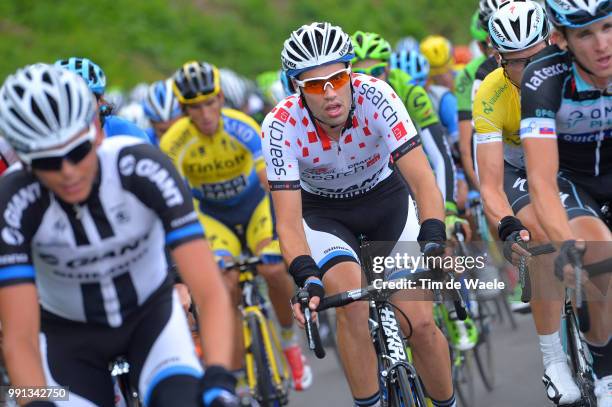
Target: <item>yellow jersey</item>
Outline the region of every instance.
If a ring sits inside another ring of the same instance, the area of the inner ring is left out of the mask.
[[[262,156],[260,136],[261,132],[260,126],[246,114],[232,109],[222,109],[218,131],[212,135],[203,135],[187,116],[179,120],[161,137],[160,149],[170,157],[181,174],[187,181],[192,190],[193,195],[200,203],[203,210],[207,207],[219,207],[235,206],[247,200],[257,203],[266,194],[260,184],[257,173],[265,169],[265,163]]]
[[[524,159],[520,139],[520,94],[518,89],[505,75],[503,68],[498,68],[485,77],[479,88],[473,101],[473,119],[475,131],[476,144],[503,142],[505,161],[518,168],[524,168]]]

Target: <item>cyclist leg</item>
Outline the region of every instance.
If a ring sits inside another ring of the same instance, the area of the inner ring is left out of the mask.
[[[338,349],[344,372],[353,396],[357,405],[377,405],[379,398],[379,386],[377,376],[377,362],[368,327],[368,303],[364,301],[358,301],[347,306],[336,309],[337,339]],[[304,224],[305,233],[312,256],[324,273],[323,280],[327,295],[333,295],[345,291],[362,287],[363,283],[363,278],[357,255],[359,246],[354,234],[338,221],[314,215],[305,215]]]
[[[110,406],[114,405],[114,389],[108,364],[112,361],[113,355],[121,354],[121,349],[126,345],[129,337],[125,327],[115,328],[85,324],[67,320],[43,311],[41,317],[40,349],[47,385],[52,386],[65,386],[69,388],[68,401],[56,403],[61,406],[78,407]]]
[[[432,295],[431,290],[416,289],[407,291],[393,297],[393,303],[407,316],[410,326],[402,315],[396,315],[404,333],[408,338],[412,353],[414,364],[434,405],[453,405],[454,395],[451,372],[449,348],[447,340],[434,321]],[[401,207],[404,219],[393,220],[393,224],[404,226],[395,230],[395,236],[381,236],[382,239],[398,242],[389,254],[392,258],[397,254],[403,255],[407,254],[416,258],[421,255],[417,240],[420,227],[418,223],[416,205],[410,196],[406,203]]]
[[[601,219],[600,205],[596,199],[601,199],[603,194],[609,200],[611,176],[606,176],[599,179],[583,180],[578,177],[570,177],[562,174],[559,178],[559,184],[567,185],[568,197],[562,201],[566,210],[573,233],[586,240],[586,250],[583,261],[585,269],[597,268],[612,269],[612,259],[610,255],[610,245],[612,241],[612,234],[607,226]],[[612,371],[611,367],[612,353],[612,324],[611,320],[612,310],[611,282],[610,273],[587,279],[583,285],[589,310],[590,322],[590,330],[584,334],[593,360],[593,368],[596,378],[596,393],[600,398],[610,397],[610,386],[612,386]],[[579,185],[574,179],[581,181]]]
[[[264,264],[258,266],[258,273],[264,277],[268,286],[270,299],[281,329],[281,342],[284,353],[291,368],[294,386],[296,390],[300,391],[312,386],[312,369],[306,362],[306,358],[302,353],[297,336],[294,330],[292,313],[289,304],[295,290],[294,284],[282,259],[280,247],[275,231],[273,210],[269,196],[265,195],[253,212],[246,229],[246,240],[249,251],[267,260]]]
[[[566,404],[574,402],[580,398],[580,392],[574,380],[563,349],[559,332],[562,309],[565,297],[565,291],[562,284],[553,274],[556,253],[538,255],[530,261],[529,265],[532,294],[530,303],[534,322],[539,339],[540,348],[543,358],[544,374],[543,378],[548,398],[561,404]],[[513,211],[529,231],[531,236],[530,246],[537,246],[548,243],[548,238],[539,223],[529,197],[527,176],[524,170],[517,168],[505,163],[504,174],[504,190]],[[563,185],[559,185],[565,193],[567,188]]]
[[[202,400],[199,391],[199,383],[203,373],[201,362],[197,357],[185,314],[181,308],[177,293],[171,289],[162,288],[147,301],[132,331],[127,356],[130,367],[130,379],[138,389],[141,398],[146,406],[153,407],[174,405],[187,406],[201,406]]]

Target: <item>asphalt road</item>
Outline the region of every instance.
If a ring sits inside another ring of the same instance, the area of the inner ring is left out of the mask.
[[[496,325],[493,331],[493,336],[495,352],[496,385],[492,392],[487,392],[476,371],[476,404],[468,407],[534,407],[553,406],[546,397],[541,379],[543,368],[536,335],[530,315],[521,315],[515,314],[517,329],[513,331],[508,322]],[[315,373],[313,386],[305,392],[291,394],[289,405],[293,407],[303,407],[320,406],[349,407],[353,405],[348,386],[334,355],[329,353],[325,359],[319,360],[310,354],[309,359]]]

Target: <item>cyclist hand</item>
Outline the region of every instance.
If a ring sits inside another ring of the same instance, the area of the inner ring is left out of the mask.
[[[316,310],[319,305],[321,298],[323,298],[325,294],[324,288],[321,280],[315,277],[310,277],[302,289],[300,289],[292,301],[293,314],[300,328],[304,328],[305,318],[300,298],[307,298],[308,302],[308,307],[311,311],[311,317],[314,322],[317,318]]]
[[[455,232],[455,228],[457,223],[461,225],[461,227],[464,237],[464,241],[469,242],[471,239],[471,234],[472,236],[471,228],[468,221],[454,214],[450,214],[445,217],[445,223],[447,236],[453,236]]]
[[[233,374],[223,367],[216,365],[206,367],[205,373],[201,381],[200,387],[202,396],[203,406],[208,407],[239,407],[239,400],[235,393],[236,379]]]
[[[515,266],[518,266],[521,257],[530,257],[531,253],[527,249],[527,244],[530,240],[529,230],[524,229],[512,232],[506,239],[503,244],[503,249],[504,257]]]
[[[559,280],[564,281],[569,287],[574,287],[575,283],[575,279],[574,266],[577,261],[582,262],[582,258],[586,250],[586,244],[584,240],[569,240],[564,242],[563,242],[559,250],[559,254],[555,260],[555,274]],[[586,273],[584,273],[582,282],[584,283],[586,278]]]

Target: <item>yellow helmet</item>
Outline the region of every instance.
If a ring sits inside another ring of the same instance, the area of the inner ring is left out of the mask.
[[[439,35],[433,35],[425,38],[420,45],[420,52],[428,59],[430,66],[430,75],[437,75],[446,73],[451,69],[454,63],[452,45],[450,41],[444,37]]]
[[[220,75],[218,69],[213,65],[205,62],[191,61],[184,64],[172,77],[174,93],[181,104],[195,104],[206,100],[219,94],[220,90]]]

